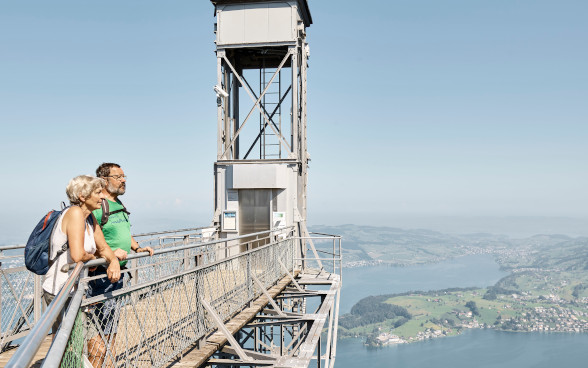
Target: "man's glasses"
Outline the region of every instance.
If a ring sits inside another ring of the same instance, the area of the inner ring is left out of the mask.
[[[114,175],[110,176],[106,176],[112,178],[118,181],[122,181],[120,180],[125,179],[128,177],[125,175]]]

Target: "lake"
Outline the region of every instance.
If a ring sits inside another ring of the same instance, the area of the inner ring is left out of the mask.
[[[459,336],[442,338],[410,344],[384,347],[375,349],[365,347],[361,339],[339,340],[335,368],[379,367],[426,368],[434,367],[471,368],[550,368],[555,366],[564,367],[586,367],[588,363],[588,334],[530,333],[518,333],[489,330],[470,330]],[[491,256],[483,255],[462,257],[434,264],[406,267],[395,267],[381,266],[344,269],[341,302],[341,314],[347,313],[356,302],[365,296],[405,292],[413,290],[433,290],[454,287],[485,287],[491,285],[508,274],[500,270]]]
[[[343,270],[343,285],[340,304],[341,314],[348,313],[353,305],[362,298],[372,295],[399,293],[410,291],[422,291],[435,290],[456,287],[486,287],[494,284],[508,273],[499,270],[499,266],[490,255],[473,255],[461,257],[433,264],[405,267],[376,266],[352,268]]]
[[[416,343],[377,348],[366,348],[359,339],[339,340],[337,347],[336,368],[367,367],[429,368],[434,367],[469,368],[521,368],[586,367],[588,363],[588,334],[564,334],[520,333],[489,330],[470,330],[459,336],[440,338]]]

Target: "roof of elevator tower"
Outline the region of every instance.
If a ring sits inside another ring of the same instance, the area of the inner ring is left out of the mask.
[[[211,3],[216,6],[219,5],[241,4],[250,3],[269,3],[284,2],[286,1],[266,0],[211,0]],[[308,5],[308,0],[295,0],[297,3],[299,8],[306,27],[308,27],[313,23],[312,19]]]

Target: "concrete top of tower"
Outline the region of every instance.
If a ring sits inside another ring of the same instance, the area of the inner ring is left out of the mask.
[[[304,21],[306,27],[309,27],[312,23],[312,19],[308,5],[308,0],[296,0]],[[211,3],[216,6],[219,5],[224,5],[246,3],[263,3],[276,2],[276,0],[211,0]]]

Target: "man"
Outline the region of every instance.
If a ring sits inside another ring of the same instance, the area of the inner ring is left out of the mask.
[[[96,169],[96,176],[105,180],[106,185],[103,191],[106,203],[99,209],[92,211],[102,229],[106,242],[120,262],[121,270],[125,268],[128,253],[132,250],[136,252],[148,252],[152,256],[154,250],[150,247],[140,247],[131,234],[129,218],[129,213],[118,198],[126,192],[126,176],[120,166],[114,163],[103,163]],[[114,349],[120,303],[117,299],[109,299],[94,308],[92,319],[95,325],[99,326],[105,338],[104,342],[99,333],[88,342],[88,354],[90,360],[94,367],[102,366],[106,356],[106,343],[110,346],[112,356],[116,356]],[[88,296],[90,297],[115,291],[123,287],[123,276],[118,282],[112,283],[107,278],[103,277],[91,281],[88,285]],[[105,268],[101,267],[89,273],[90,277],[105,274]],[[107,212],[108,216],[103,216],[103,209]]]
[[[103,163],[96,169],[96,176],[106,180],[106,186],[103,191],[106,200],[108,204],[108,211],[110,214],[104,223],[102,223],[103,213],[102,209],[98,209],[93,212],[101,227],[106,241],[117,257],[120,261],[121,266],[125,266],[127,255],[131,249],[137,253],[142,252],[148,252],[153,256],[153,250],[149,247],[141,248],[132,236],[130,230],[129,213],[118,198],[119,196],[124,194],[126,190],[126,178],[124,172],[118,164],[114,163]]]

